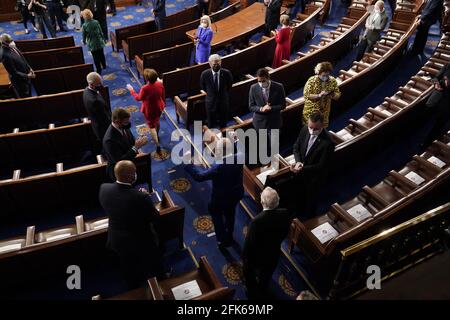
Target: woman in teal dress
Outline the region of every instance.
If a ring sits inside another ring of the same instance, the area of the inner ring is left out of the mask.
[[[101,74],[102,69],[106,69],[106,61],[103,49],[107,40],[105,35],[103,33],[100,25],[98,21],[93,19],[93,15],[90,9],[86,9],[81,12],[84,22],[82,28],[82,39],[83,44],[87,45],[89,50],[92,54],[97,73]]]

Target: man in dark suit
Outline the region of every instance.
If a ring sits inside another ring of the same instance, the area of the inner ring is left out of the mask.
[[[94,19],[98,21],[101,27],[103,33],[106,38],[108,38],[108,34],[107,17],[105,0],[86,0],[86,1],[83,5],[82,9],[90,9],[93,14]]]
[[[208,15],[209,0],[197,0],[198,11],[199,13],[199,18],[200,18],[204,15]]]
[[[209,57],[210,69],[203,71],[200,77],[200,85],[202,90],[206,92],[206,99],[205,99],[207,115],[207,124],[209,128],[213,128],[217,126],[217,121],[221,128],[226,127],[229,115],[229,95],[233,82],[232,73],[228,70],[221,67],[221,56],[214,54]]]
[[[249,92],[249,108],[251,112],[254,112],[253,119],[253,126],[259,133],[258,138],[261,133],[259,130],[267,129],[267,141],[266,145],[267,149],[267,154],[271,154],[271,139],[274,135],[272,131],[281,129],[282,123],[281,114],[281,110],[285,108],[285,93],[283,85],[280,83],[270,80],[269,72],[266,69],[262,68],[257,71],[257,77],[258,83],[251,86]]]
[[[109,8],[108,13],[112,14],[114,17],[116,14],[116,9],[115,0],[107,0],[109,4]]]
[[[85,107],[93,129],[95,135],[100,144],[102,143],[104,135],[108,128],[111,123],[111,113],[109,108],[101,94],[100,90],[103,86],[101,77],[97,72],[92,72],[87,75],[87,79],[88,87],[84,89],[83,96],[83,102]]]
[[[273,273],[278,263],[280,252],[280,245],[287,235],[292,218],[291,214],[288,210],[278,208],[279,201],[279,197],[276,191],[270,187],[266,187],[261,194],[261,204],[264,210],[252,220],[248,228],[248,232],[244,243],[243,254],[243,270],[248,299],[261,299],[266,298],[267,290]]]
[[[105,134],[103,140],[103,152],[108,162],[107,170],[112,181],[115,181],[114,171],[114,167],[116,163],[122,160],[133,160],[139,152],[139,148],[140,148],[149,142],[146,136],[140,137],[135,140],[130,129],[131,126],[130,121],[130,113],[124,109],[120,108],[116,108],[112,113],[112,122]]]
[[[427,0],[426,4],[425,4],[420,16],[420,21],[412,48],[410,50],[410,54],[421,54],[425,47],[428,36],[429,29],[441,16],[443,8],[443,0]]]
[[[1,58],[4,66],[7,71],[9,75],[10,80],[17,98],[23,98],[31,96],[31,79],[35,78],[35,74],[26,60],[18,48],[17,49],[12,38],[9,34],[2,34],[0,37],[1,45],[3,53]]]
[[[297,192],[293,192],[292,199],[296,209],[303,218],[308,218],[315,215],[317,208],[316,202],[320,188],[326,179],[328,171],[328,167],[334,151],[334,144],[328,132],[323,127],[323,115],[318,112],[315,112],[310,115],[307,126],[303,126],[295,143],[293,149],[296,163],[291,168],[293,172],[297,174],[295,181],[295,186],[299,188]]]
[[[155,22],[158,30],[160,30],[164,29],[164,20],[166,17],[166,15],[165,0],[152,0],[152,3],[153,7],[152,12],[155,18]]]
[[[148,279],[155,276],[163,276],[162,257],[159,247],[158,237],[153,225],[155,221],[160,217],[146,189],[137,190],[132,187],[137,178],[136,167],[132,161],[120,161],[115,166],[114,171],[116,178],[116,183],[106,183],[101,185],[99,195],[100,204],[109,217],[107,248],[116,253],[120,260],[123,274],[130,289],[140,286]]]
[[[233,234],[235,218],[235,207],[242,198],[244,193],[243,184],[243,165],[239,159],[238,153],[234,152],[234,147],[229,138],[222,138],[216,142],[215,148],[216,158],[222,160],[213,164],[210,168],[206,169],[200,166],[190,164],[185,167],[186,171],[197,181],[201,181],[212,180],[212,191],[209,205],[209,209],[214,225],[218,247],[222,249],[233,244]]]
[[[270,36],[271,31],[276,29],[279,23],[282,1],[280,0],[264,0],[264,4],[267,6],[265,16],[265,29],[264,31],[266,36]]]

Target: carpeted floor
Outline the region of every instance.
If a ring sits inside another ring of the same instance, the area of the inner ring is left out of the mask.
[[[218,250],[211,220],[207,210],[207,201],[211,187],[210,182],[197,183],[186,174],[182,166],[175,166],[170,159],[163,160],[153,157],[152,169],[154,188],[161,194],[162,190],[167,189],[175,202],[186,208],[184,236],[186,245],[190,247],[196,259],[203,255],[207,257],[223,284],[235,288],[237,299],[245,299],[242,283],[242,266],[240,254],[250,217],[242,205],[238,205],[236,213],[235,237],[237,244],[225,253]],[[408,140],[397,141],[376,159],[371,159],[344,176],[335,177],[328,189],[322,205],[324,209],[331,203],[347,199],[355,195],[363,185],[382,178],[387,170],[397,168],[406,162],[417,149],[419,138],[415,137]],[[45,298],[89,299],[92,295],[101,293],[105,296],[117,294],[123,291],[123,286],[113,266],[106,265],[83,272],[86,276],[82,290],[70,292],[61,285],[48,283],[45,289],[40,288],[28,289],[17,297]],[[145,123],[143,115],[139,111],[140,104],[131,97],[125,87],[128,82],[137,89],[139,85],[130,73],[121,53],[113,52],[109,44],[105,49],[108,67],[103,74],[105,83],[110,89],[111,103],[113,108],[124,107],[132,113],[133,133],[149,135],[147,126],[135,128]],[[384,96],[392,94],[398,86],[418,70],[422,61],[405,61],[395,70],[361,102],[355,104],[346,115],[339,118],[332,125],[332,129],[340,129],[350,117],[358,117],[368,105],[373,105],[380,102]],[[293,299],[301,291],[309,288],[292,263],[283,255],[272,279],[271,290],[273,297],[277,299]],[[108,29],[140,22],[150,17],[149,8],[131,6],[117,8],[117,16],[108,18]],[[160,135],[163,148],[169,152],[178,141],[171,141],[171,134],[176,128],[174,121],[175,113],[173,103],[167,99],[167,115],[162,118]],[[317,28],[317,37],[306,45],[312,44],[320,36],[320,32],[332,29],[340,21],[346,10],[339,0],[333,0],[332,12],[326,24]],[[174,265],[179,273],[190,270],[194,267],[190,255],[184,251],[168,256],[167,263]],[[39,37],[37,33],[23,34],[22,25],[12,22],[0,24],[0,32],[8,32],[16,39],[27,39]],[[75,213],[68,213],[53,221],[34,221],[38,230],[73,223]],[[193,4],[196,0],[167,0],[166,5],[168,14]],[[26,226],[19,226],[0,228],[0,234],[3,238],[22,233]],[[337,70],[344,69],[350,65],[354,57],[354,53],[350,53],[338,63]],[[256,214],[259,207],[247,196],[244,201],[252,214]],[[89,217],[102,215],[100,210],[89,210],[83,213]],[[81,33],[69,32],[80,45]],[[155,145],[151,143],[143,148],[147,152],[154,152]],[[425,53],[431,52],[436,37],[429,42],[430,46]],[[92,58],[84,47],[87,63],[92,62]],[[291,97],[302,96],[302,87]],[[294,254],[294,258],[299,265],[302,259]],[[372,173],[362,177],[360,172],[368,172]],[[137,72],[133,66],[130,71]],[[348,184],[348,180],[356,183]],[[424,134],[418,131],[417,135]]]

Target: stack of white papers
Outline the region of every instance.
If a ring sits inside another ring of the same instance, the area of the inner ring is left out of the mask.
[[[338,231],[331,226],[328,222],[325,223],[317,227],[310,231],[313,233],[313,234],[322,244],[334,238],[339,235]]]
[[[264,186],[267,179],[267,176],[275,172],[275,169],[271,167],[266,170],[262,172],[256,176],[260,181]]]
[[[392,113],[386,110],[383,110],[382,113],[388,116],[392,116]]]
[[[428,161],[437,166],[440,168],[442,168],[447,164],[438,158],[434,156],[432,156],[426,160],[428,160]]]
[[[63,234],[52,236],[47,238],[46,241],[54,241],[66,238],[71,236],[71,234],[69,233],[65,233]]]
[[[21,243],[15,243],[17,244],[13,244],[0,247],[0,253],[4,253],[12,251],[15,251],[21,249],[22,246]]]
[[[359,204],[353,207],[346,211],[357,221],[360,222],[366,219],[371,217],[373,215],[361,204]]]
[[[173,293],[175,300],[188,300],[192,299],[201,295],[202,293],[196,280],[194,280],[180,285],[171,289]]]
[[[339,134],[340,137],[345,140],[350,140],[354,138],[354,136],[345,130],[344,129],[344,134]]]
[[[413,171],[410,171],[405,177],[417,185],[419,185],[425,181],[425,179]]]
[[[296,156],[292,155],[284,159],[290,164],[291,165],[292,165],[296,163],[295,158],[295,157]]]

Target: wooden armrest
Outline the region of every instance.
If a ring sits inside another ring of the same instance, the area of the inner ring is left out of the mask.
[[[35,226],[28,226],[26,232],[26,241],[25,246],[27,246],[31,245],[35,243]]]
[[[21,170],[19,169],[15,170],[14,169],[12,179],[13,181],[20,180],[21,172]]]
[[[163,190],[162,204],[163,203],[164,203],[169,207],[174,207],[176,206],[167,190]]]
[[[79,215],[75,217],[76,225],[77,234],[80,234],[84,232],[85,230],[84,218],[83,215]]]
[[[200,268],[202,272],[207,279],[209,281],[213,288],[218,288],[223,287],[209,263],[206,257],[202,256],[200,259]]]
[[[417,186],[416,184],[408,179],[404,176],[393,170],[392,169],[389,173],[389,176],[393,177],[395,180],[411,189],[415,189]]]
[[[363,131],[367,131],[369,128],[353,119],[352,117],[349,121],[351,124]]]
[[[341,207],[338,203],[334,203],[330,208],[330,211],[334,212],[335,214],[352,226],[358,223],[357,222],[357,221],[351,217],[347,211]]]
[[[103,159],[102,155],[98,155],[96,156],[97,164],[102,164],[104,163],[104,159]]]
[[[385,119],[389,117],[389,116],[378,110],[371,107],[369,107],[368,110],[368,112],[372,113],[372,114],[377,116],[383,119]]]
[[[339,73],[340,74],[347,78],[352,78],[353,76],[353,74],[345,70],[340,70]]]
[[[367,185],[363,187],[363,191],[371,198],[375,200],[377,202],[381,204],[386,207],[387,205],[388,207],[389,203],[377,193],[372,189]]]
[[[421,157],[417,155],[413,155],[413,160],[417,161],[420,165],[430,170],[436,174],[437,174],[443,170],[441,169],[430,162]]]
[[[164,300],[164,298],[160,287],[158,281],[156,277],[147,280],[149,287],[150,291],[154,300]]]
[[[237,122],[235,123],[241,124],[245,122],[240,118],[238,116],[234,116],[233,119]]]
[[[63,167],[63,163],[57,163],[56,166],[56,172],[59,173],[60,173],[64,171]]]

